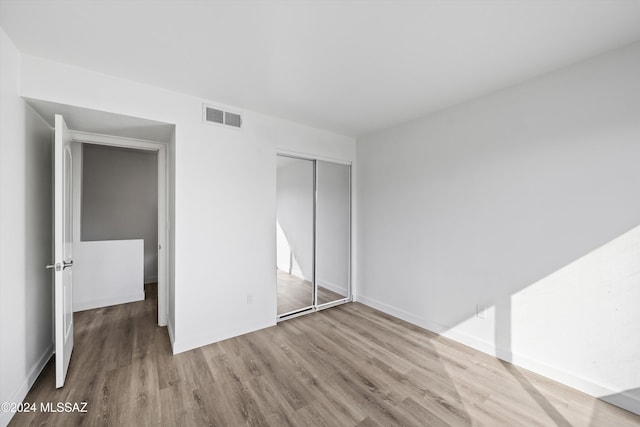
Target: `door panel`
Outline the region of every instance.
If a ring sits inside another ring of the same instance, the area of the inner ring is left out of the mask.
[[[73,264],[72,244],[73,240],[72,195],[72,158],[70,133],[62,116],[55,115],[54,167],[54,254],[55,258],[53,266],[54,270],[55,328],[56,370],[56,387],[60,389],[64,384],[73,348],[72,270]]]
[[[316,211],[316,268],[317,304],[320,305],[345,299],[350,297],[350,197],[350,166],[336,163],[317,160],[316,165],[317,206]]]
[[[315,295],[313,286],[314,278],[314,162],[309,160],[294,158],[283,156],[277,156],[277,213],[276,217],[277,249],[277,272],[278,306],[277,312],[279,316],[290,313],[294,313],[313,308]]]

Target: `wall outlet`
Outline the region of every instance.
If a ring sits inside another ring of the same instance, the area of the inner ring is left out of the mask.
[[[486,308],[485,306],[481,304],[477,304],[476,307],[476,317],[482,319],[487,319]]]
[[[247,305],[249,305],[253,303],[253,295],[251,293],[247,293],[246,299],[247,303]]]

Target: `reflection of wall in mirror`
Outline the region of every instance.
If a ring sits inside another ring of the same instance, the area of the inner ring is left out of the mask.
[[[288,240],[278,221],[276,221],[277,253],[277,268],[287,273],[298,277],[302,277],[302,271],[292,250]]]
[[[291,267],[291,274],[302,278],[311,282],[313,269],[313,196],[314,192],[313,181],[313,162],[308,160],[296,159],[285,157],[278,157],[277,186],[277,240],[277,268],[289,273]]]

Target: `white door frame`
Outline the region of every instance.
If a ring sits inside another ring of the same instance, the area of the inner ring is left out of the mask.
[[[168,210],[168,144],[160,142],[84,132],[70,130],[71,136],[74,142],[154,151],[158,153],[158,280],[158,326],[167,326],[168,308],[168,300],[169,256],[170,252]]]

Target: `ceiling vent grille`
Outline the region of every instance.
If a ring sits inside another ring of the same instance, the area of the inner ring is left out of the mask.
[[[236,128],[241,128],[242,124],[242,115],[234,112],[225,111],[221,109],[207,105],[203,105],[203,121],[216,124],[229,126]]]

